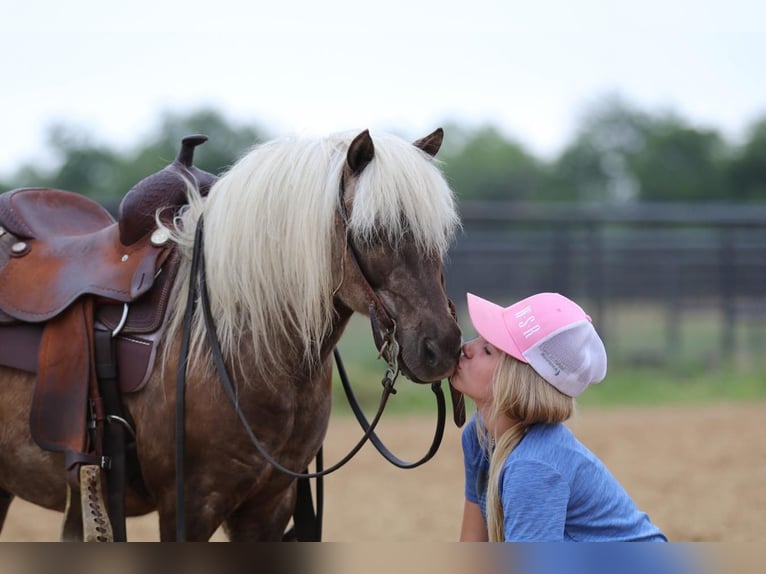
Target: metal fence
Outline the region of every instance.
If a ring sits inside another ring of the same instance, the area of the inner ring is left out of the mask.
[[[757,357],[766,354],[758,349],[766,316],[766,205],[634,204],[612,206],[528,203],[462,203],[463,230],[451,251],[447,271],[449,293],[456,302],[464,302],[466,291],[507,303],[538,291],[558,291],[583,303],[607,342],[618,351],[610,354],[628,361],[668,362],[684,353],[698,354],[697,360],[718,365],[752,347]],[[709,334],[703,342],[702,330]]]

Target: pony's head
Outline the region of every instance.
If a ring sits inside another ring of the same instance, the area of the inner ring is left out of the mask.
[[[399,349],[399,365],[410,378],[417,381],[433,381],[445,377],[453,368],[460,349],[460,332],[454,319],[444,287],[442,263],[457,222],[452,193],[433,159],[441,145],[443,133],[440,129],[413,144],[393,137],[381,137],[374,142],[368,131],[361,132],[349,144],[343,169],[339,216],[343,233],[339,233],[342,253],[334,259],[344,265],[342,282],[337,294],[342,303],[361,313],[370,313],[373,323],[392,323]]]
[[[260,368],[272,373],[283,365],[287,356],[301,355],[308,364],[317,365],[336,326],[338,314],[354,310],[367,316],[372,299],[396,325],[395,335],[399,348],[399,366],[412,379],[425,382],[439,380],[451,374],[459,355],[461,335],[444,288],[443,260],[459,222],[451,191],[434,158],[443,136],[441,129],[413,144],[391,135],[341,134],[325,138],[285,138],[256,146],[231,167],[211,189],[206,199],[194,198],[174,231],[174,238],[188,254],[197,218],[204,214],[207,283],[222,349],[231,357],[240,352],[243,338],[251,339]],[[201,342],[201,324],[198,319],[194,337]]]

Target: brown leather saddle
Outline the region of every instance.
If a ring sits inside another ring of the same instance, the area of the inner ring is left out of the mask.
[[[187,181],[198,187],[204,196],[217,178],[192,165],[194,148],[208,139],[204,136],[184,137],[178,157],[164,169],[142,180],[123,197],[116,221],[100,204],[73,192],[43,188],[22,188],[0,194],[0,364],[37,374],[30,420],[32,435],[41,448],[66,453],[68,469],[93,455],[96,446],[87,426],[93,427],[100,415],[95,334],[104,330],[113,335],[117,385],[121,394],[141,389],[152,371],[157,345],[165,324],[167,306],[179,259],[169,238],[157,228],[155,216],[167,222],[185,202]]]

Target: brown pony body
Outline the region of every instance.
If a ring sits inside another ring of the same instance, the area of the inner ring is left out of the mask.
[[[282,314],[278,326],[274,315],[248,309],[247,294],[224,294],[221,286],[246,280],[220,276],[233,266],[212,242],[206,244],[211,302],[229,371],[237,386],[239,403],[251,427],[265,449],[284,466],[299,472],[307,468],[323,442],[330,417],[332,354],[353,312],[368,313],[370,290],[382,301],[395,321],[401,371],[417,382],[433,382],[447,377],[454,367],[460,350],[460,331],[451,312],[444,286],[442,259],[457,220],[450,192],[432,158],[441,143],[441,129],[406,149],[391,137],[374,144],[369,132],[324,143],[326,162],[338,164],[329,174],[325,188],[335,187],[336,199],[325,199],[326,204],[343,201],[348,220],[335,208],[316,213],[316,218],[331,218],[326,233],[311,237],[327,256],[326,277],[308,268],[302,278],[288,268],[282,278],[272,278],[270,268],[278,266],[280,253],[272,253],[274,259],[252,267],[261,274],[261,288],[243,285]],[[197,317],[186,395],[186,540],[205,541],[222,525],[231,541],[274,541],[282,539],[295,505],[295,480],[267,463],[253,446],[222,389],[205,344],[201,320]],[[208,239],[231,222],[215,224],[216,211],[227,209],[225,195],[252,178],[244,173],[252,151],[213,187],[206,199],[192,197],[184,219],[179,215],[175,237],[183,259],[171,301],[172,319],[150,379],[139,392],[123,395],[124,408],[134,423],[140,474],[129,480],[125,512],[130,517],[158,510],[161,541],[176,539],[175,412],[176,376],[182,333],[180,318],[185,301],[191,245],[183,243],[196,217],[204,213]],[[13,495],[58,512],[65,510],[67,489],[63,455],[41,449],[32,438],[28,422],[36,376],[0,366],[0,493],[0,526]],[[269,226],[261,218],[291,217],[275,211],[281,200],[274,198],[271,213],[251,213],[251,226]],[[306,290],[306,295],[291,298],[291,289],[302,289],[300,282],[318,281],[326,285]],[[386,213],[376,207],[375,193],[386,194],[385,203],[399,202]],[[288,222],[264,231],[263,236],[275,235],[274,229],[286,229],[283,242],[292,237]],[[236,235],[230,251],[250,249],[242,238]],[[313,309],[301,309],[301,298],[320,298]],[[300,193],[297,178],[278,193]],[[304,321],[301,314],[316,313],[319,325]],[[71,524],[61,537],[78,538]],[[433,213],[408,213],[430,205]],[[286,244],[282,256],[292,256],[291,245]],[[359,264],[354,265],[349,256],[352,247]],[[399,170],[392,180],[386,170]],[[272,186],[282,185],[271,175]],[[246,228],[239,231],[249,242]]]

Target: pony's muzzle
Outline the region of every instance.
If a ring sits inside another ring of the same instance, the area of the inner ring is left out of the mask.
[[[437,344],[430,337],[425,337],[422,341],[422,355],[424,364],[431,368],[434,368],[438,366],[440,352]]]
[[[455,329],[454,333],[451,331],[440,336],[422,336],[419,342],[419,360],[423,373],[417,377],[424,381],[430,381],[441,380],[452,373],[459,357],[461,339],[459,329]]]

